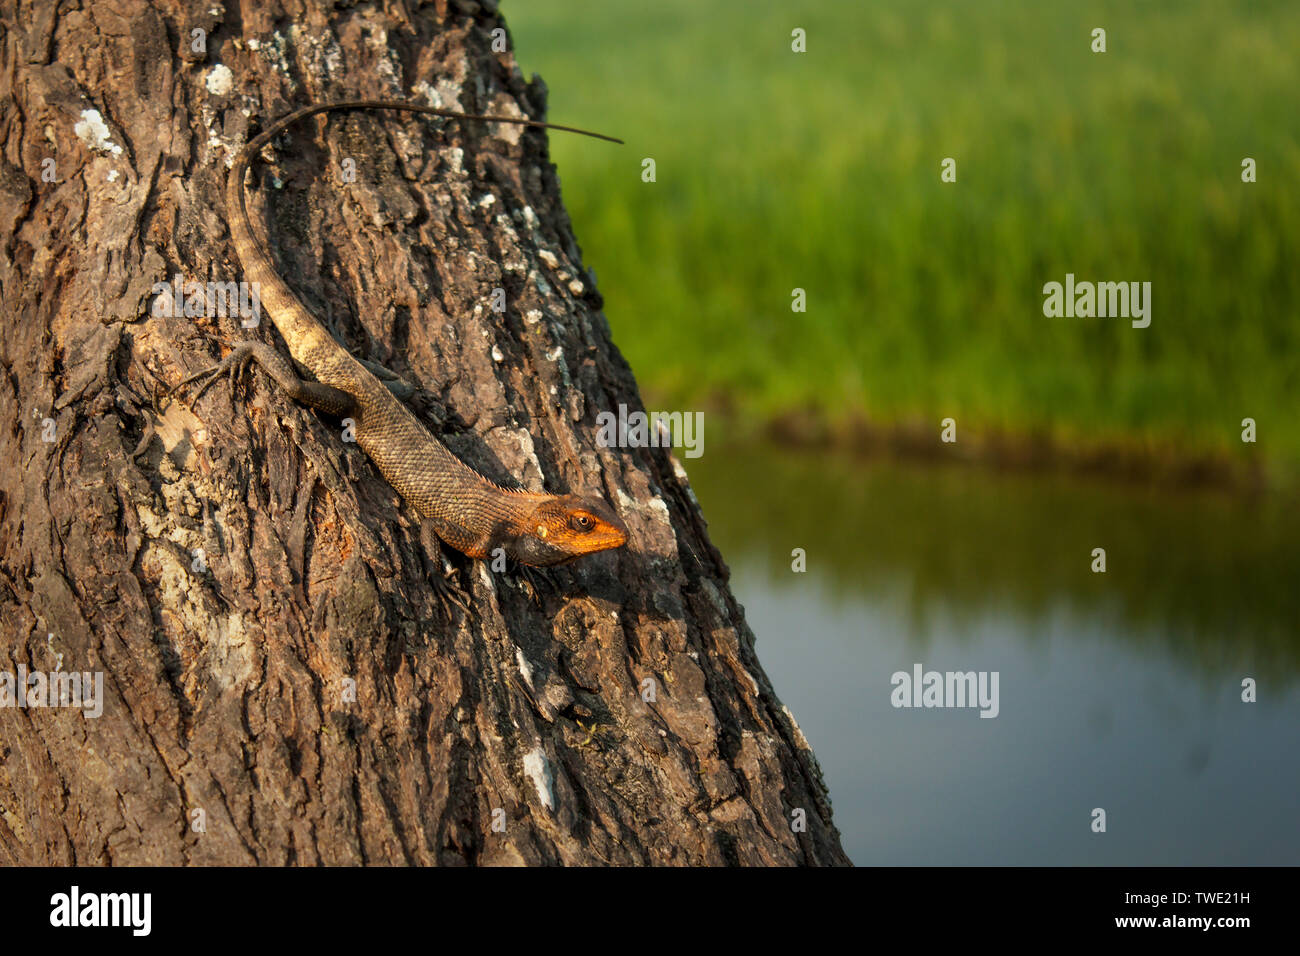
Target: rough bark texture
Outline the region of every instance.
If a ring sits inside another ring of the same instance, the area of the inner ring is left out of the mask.
[[[153,414],[147,395],[214,361],[230,343],[253,336],[283,348],[269,325],[245,331],[234,318],[154,318],[155,282],[240,280],[220,195],[230,156],[259,124],[308,101],[419,96],[450,108],[544,115],[545,87],[524,81],[511,53],[491,52],[495,4],[158,3],[2,3],[0,46],[0,671],[103,671],[104,715],[94,720],[73,709],[0,709],[0,862],[44,864],[845,863],[819,769],[803,735],[771,689],[684,476],[664,450],[597,447],[595,414],[641,403],[575,245],[542,133],[391,115],[345,114],[300,124],[255,168],[249,199],[284,276],[347,347],[423,388],[416,405],[458,455],[492,479],[536,489],[602,492],[632,529],[632,546],[560,570],[538,606],[515,578],[462,559],[477,619],[438,620],[416,517],[355,446],[340,441],[340,423],[293,405],[260,373]],[[342,160],[356,161],[356,182],[340,184]],[[505,316],[490,308],[496,287],[507,291]],[[131,453],[151,425],[157,432],[137,459]],[[205,30],[206,52],[191,51],[194,29]],[[42,180],[43,160],[54,159],[55,182]]]

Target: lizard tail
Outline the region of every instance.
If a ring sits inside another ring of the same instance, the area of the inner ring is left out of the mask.
[[[276,120],[264,131],[246,143],[236,161],[236,166],[242,158],[245,166],[252,156],[288,126],[304,118],[326,112],[353,109],[373,109],[420,113],[448,118],[493,122],[569,132],[623,145],[623,140],[603,134],[579,128],[520,117],[509,117],[470,113],[401,101],[354,100],[334,103],[307,106],[294,111]]]
[[[243,146],[235,156],[226,185],[226,203],[232,239],[247,276],[260,291],[260,304],[267,310],[286,341],[295,359],[314,370],[331,368],[334,375],[317,375],[327,384],[354,390],[369,378],[358,364],[310,314],[276,272],[269,256],[253,233],[247,212],[244,181],[248,166],[260,150],[285,128],[302,119],[325,112],[359,109],[387,110],[418,113],[456,119],[501,123],[575,133],[619,144],[623,141],[614,137],[578,128],[524,118],[476,114],[401,101],[352,100],[307,106],[284,115]]]

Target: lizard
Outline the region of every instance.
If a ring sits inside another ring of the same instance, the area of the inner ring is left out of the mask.
[[[192,401],[225,373],[234,378],[255,362],[294,400],[333,416],[353,419],[356,442],[386,479],[421,515],[421,534],[430,553],[437,555],[439,540],[473,559],[493,558],[499,549],[526,569],[563,565],[589,554],[622,547],[628,542],[628,528],[605,502],[590,495],[541,493],[508,488],[491,481],[458,459],[386,385],[327,331],[276,271],[269,255],[253,233],[245,201],[245,176],[252,159],[283,130],[306,117],[337,110],[392,110],[573,132],[619,143],[614,137],[530,119],[473,114],[403,101],[353,100],[302,107],[277,119],[235,153],[226,183],[225,203],[233,244],[247,279],[260,289],[260,301],[297,363],[311,372],[316,381],[304,380],[278,350],[262,342],[241,342],[223,360],[174,386],[169,393],[204,378]],[[445,581],[433,581],[444,590]]]

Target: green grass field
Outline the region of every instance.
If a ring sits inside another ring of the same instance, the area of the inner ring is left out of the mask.
[[[1239,422],[1249,415],[1259,423],[1259,454],[1291,471],[1300,458],[1300,4],[1290,2],[1172,2],[1065,4],[1035,2],[788,2],[664,0],[651,4],[506,1],[504,10],[524,73],[540,72],[550,88],[549,117],[625,137],[623,148],[555,134],[550,141],[585,259],[596,270],[615,338],[656,407],[693,408],[721,398],[750,424],[796,409],[812,409],[834,424],[859,416],[884,424],[954,416],[962,427],[1132,442],[1159,441],[1189,451],[1244,455]],[[1140,331],[1122,319],[1044,318],[1042,287],[1069,272],[1080,279],[1152,281],[1152,326]],[[943,157],[957,159],[957,183],[939,182]],[[1106,28],[1108,52],[1090,51],[1092,28]],[[790,52],[793,27],[807,30],[807,53]],[[1241,182],[1242,158],[1256,159],[1258,183]],[[641,182],[641,159],[656,159],[657,183]],[[807,290],[807,313],[789,308],[794,287]]]

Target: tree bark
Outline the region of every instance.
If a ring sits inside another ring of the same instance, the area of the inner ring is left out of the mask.
[[[420,387],[413,405],[458,456],[494,480],[538,490],[602,493],[631,528],[631,545],[558,570],[534,600],[516,577],[453,555],[476,614],[440,620],[417,517],[332,419],[294,405],[261,373],[152,409],[150,398],[250,337],[285,348],[269,324],[243,330],[237,318],[155,315],[156,283],[241,281],[220,195],[233,151],[270,120],[299,105],[352,98],[417,99],[454,109],[544,117],[545,86],[524,81],[511,52],[493,52],[491,30],[504,26],[492,2],[376,5],[99,2],[77,5],[0,0],[0,302],[0,671],[103,673],[102,716],[68,708],[0,707],[0,860],[13,864],[846,864],[815,755],[772,690],[684,474],[666,449],[599,447],[596,413],[642,406],[631,372],[612,343],[593,280],[581,263],[541,132],[393,114],[337,113],[293,127],[252,170],[249,208],[283,275],[344,346]],[[492,311],[494,289],[505,289],[506,313]]]

